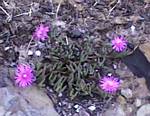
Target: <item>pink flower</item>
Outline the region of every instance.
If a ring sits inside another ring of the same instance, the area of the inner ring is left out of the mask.
[[[47,39],[48,39],[48,37],[49,27],[47,26],[42,25],[44,24],[40,24],[37,28],[36,26],[35,32],[33,34],[34,39],[43,41]]]
[[[102,90],[104,90],[104,91],[109,93],[113,93],[117,91],[120,85],[119,79],[112,76],[105,76],[100,80],[100,84],[99,84]]]
[[[111,41],[111,42],[114,50],[118,52],[121,52],[127,48],[127,42],[124,37],[120,36],[116,37]]]
[[[16,85],[17,83],[19,87],[23,87],[23,88],[28,86],[31,85],[34,80],[34,77],[32,68],[28,65],[25,64],[21,64],[17,66],[15,79]]]

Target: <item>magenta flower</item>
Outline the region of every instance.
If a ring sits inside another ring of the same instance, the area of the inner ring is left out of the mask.
[[[103,91],[104,90],[105,92],[112,93],[113,93],[117,91],[120,85],[119,79],[112,76],[104,76],[100,81],[99,85]]]
[[[42,25],[44,24],[40,24],[37,28],[36,26],[35,33],[34,31],[33,36],[35,40],[39,40],[43,41],[47,39],[48,39],[48,37],[49,27],[47,26]]]
[[[114,50],[118,52],[121,52],[127,48],[127,42],[124,37],[120,36],[116,37],[111,41],[111,42]]]
[[[19,87],[23,87],[23,88],[28,86],[31,85],[34,80],[34,77],[32,68],[28,65],[25,64],[21,64],[17,66],[15,79],[16,85],[17,83]]]

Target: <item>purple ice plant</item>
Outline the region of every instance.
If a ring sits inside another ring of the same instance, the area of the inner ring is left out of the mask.
[[[40,25],[36,27],[34,34],[33,32],[33,38],[36,40],[38,40],[41,41],[39,40],[43,41],[47,39],[48,39],[48,32],[50,31],[49,26],[43,25],[45,24],[40,24]]]
[[[100,78],[99,85],[103,91],[107,92],[108,93],[113,93],[117,91],[120,86],[120,84],[119,79],[113,76],[104,76],[101,80]]]
[[[16,84],[20,87],[23,87],[24,88],[32,84],[35,79],[34,76],[32,68],[28,65],[24,64],[19,64],[17,67],[16,71],[15,80]]]
[[[119,36],[115,37],[111,42],[112,44],[112,48],[117,52],[121,52],[124,51],[127,47],[127,42],[123,36]]]

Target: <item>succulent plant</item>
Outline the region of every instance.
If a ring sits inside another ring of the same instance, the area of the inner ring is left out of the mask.
[[[102,72],[98,70],[104,69],[107,73],[107,70],[113,70],[108,66],[107,65],[107,61],[108,59],[111,63],[112,61],[111,56],[115,58],[122,57],[122,53],[118,57],[116,53],[112,53],[112,46],[105,44],[108,42],[101,41],[101,40],[97,42],[94,41],[88,37],[84,38],[85,39],[72,40],[69,38],[60,38],[59,34],[56,35],[52,32],[50,43],[49,43],[51,47],[48,51],[47,56],[45,56],[44,61],[36,64],[37,83],[41,86],[49,86],[53,88],[56,92],[61,93],[59,92],[64,92],[73,99],[77,96],[82,95],[88,95],[92,96],[94,93],[98,94],[102,96],[102,93],[97,85],[98,85],[98,81],[101,77]],[[57,30],[53,29],[51,30],[53,30],[57,32]]]

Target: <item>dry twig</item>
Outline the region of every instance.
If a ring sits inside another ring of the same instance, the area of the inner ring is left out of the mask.
[[[11,20],[12,17],[1,5],[0,8],[8,17],[7,16],[7,20]]]
[[[56,13],[56,20],[58,17],[58,13],[61,5],[63,1],[64,0],[60,0],[60,1],[57,8]]]
[[[109,10],[108,18],[112,12],[116,7],[117,5],[121,3],[121,0],[116,1],[118,2]]]

